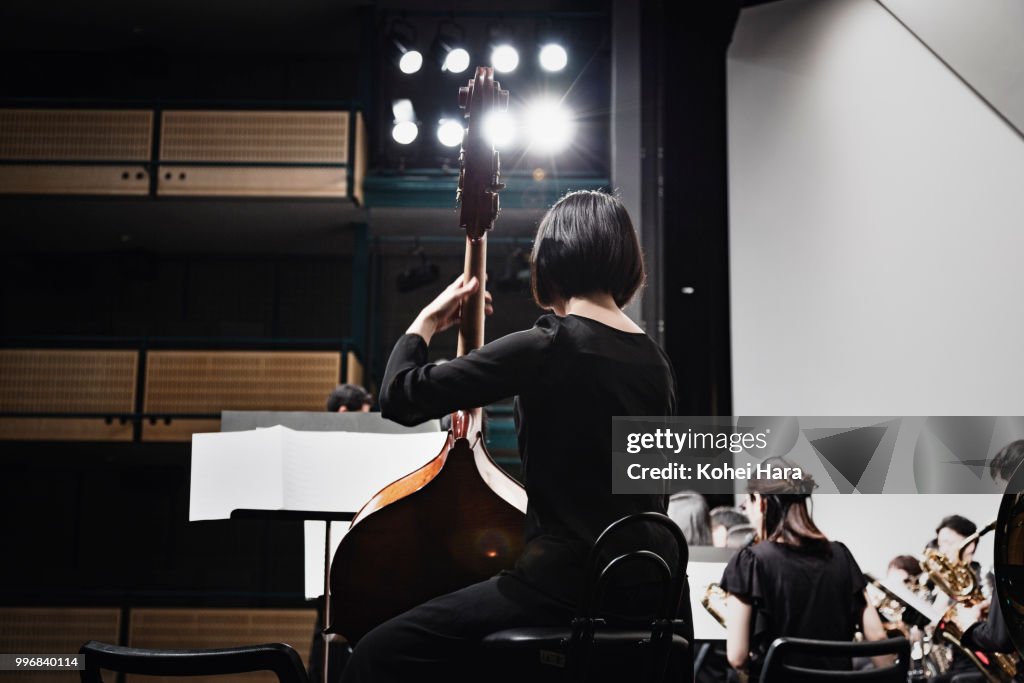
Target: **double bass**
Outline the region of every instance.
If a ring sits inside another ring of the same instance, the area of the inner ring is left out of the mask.
[[[357,513],[335,554],[331,568],[327,636],[354,644],[367,632],[384,621],[433,598],[486,579],[511,566],[522,551],[526,490],[496,465],[485,448],[481,430],[482,408],[469,407],[452,415],[452,425],[442,449],[429,463],[382,489]],[[483,137],[482,122],[490,112],[507,109],[508,91],[500,89],[490,67],[477,67],[473,80],[459,90],[459,105],[464,111],[467,124],[463,142],[457,200],[460,205],[460,226],[466,229],[465,282],[474,277],[484,284],[486,272],[486,234],[493,226],[499,208],[498,193],[502,188],[498,153]],[[484,344],[485,288],[481,285],[463,305],[459,328],[458,355],[464,355]]]

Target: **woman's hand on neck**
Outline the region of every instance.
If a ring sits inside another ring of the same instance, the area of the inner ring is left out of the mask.
[[[616,304],[610,293],[602,292],[591,295],[574,297],[566,301],[560,301],[553,304],[551,310],[557,315],[561,317],[573,315],[592,319],[617,329],[627,332],[639,333],[644,331],[624,313]]]

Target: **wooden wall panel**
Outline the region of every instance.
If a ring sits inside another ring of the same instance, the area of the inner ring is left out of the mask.
[[[162,118],[160,161],[253,164],[263,163],[327,165],[348,163],[348,142],[349,112],[333,111],[165,111]]]
[[[0,652],[18,654],[53,654],[69,655],[77,653],[82,644],[90,640],[118,644],[120,628],[120,608],[0,607]],[[79,677],[79,671],[31,671],[21,672],[7,671],[0,674],[0,679],[5,683],[76,683]],[[112,675],[105,675],[104,680],[112,683],[114,679]]]
[[[167,649],[218,648],[276,642],[288,643],[299,653],[307,667],[312,643],[316,613],[311,609],[206,609],[149,608],[131,610],[129,625],[129,646],[134,647]],[[271,672],[262,672],[246,675],[190,678],[191,683],[275,683],[277,679]],[[126,683],[180,683],[180,679],[155,677],[127,676]]]
[[[0,349],[0,412],[26,412],[49,413],[62,412],[85,413],[131,413],[134,409],[138,352],[129,350]]]
[[[281,351],[268,352],[230,351],[152,351],[147,356],[147,370],[144,409],[147,413],[213,414],[226,410],[322,410],[327,395],[336,386],[340,373],[340,352],[303,352]]]
[[[39,109],[0,108],[0,160],[62,161],[149,161],[151,156],[153,112],[147,110]]]

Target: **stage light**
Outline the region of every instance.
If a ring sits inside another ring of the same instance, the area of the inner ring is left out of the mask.
[[[418,126],[413,121],[402,121],[396,123],[393,127],[392,132],[392,136],[395,141],[400,144],[405,145],[411,144],[415,140],[418,135]]]
[[[573,136],[574,126],[571,112],[556,100],[543,100],[528,106],[526,114],[526,128],[530,145],[533,150],[541,152],[557,152],[568,146]]]
[[[418,129],[415,112],[411,100],[407,99],[397,99],[392,101],[392,109],[394,120],[394,125],[392,131],[392,136],[395,141],[400,144],[405,145],[411,144],[416,138],[418,134]]]
[[[491,63],[495,70],[502,73],[509,73],[517,68],[519,61],[519,56],[517,50],[509,44],[499,44],[492,49],[491,58]]]
[[[397,99],[392,101],[392,110],[394,122],[415,121],[416,117],[413,105],[411,99]]]
[[[418,72],[422,66],[423,56],[415,47],[417,40],[416,28],[407,21],[397,20],[391,26],[387,34],[389,55],[391,60],[396,63],[401,71],[406,74],[412,74]]]
[[[506,111],[493,111],[483,120],[483,132],[485,139],[498,149],[506,149],[515,141],[515,124],[510,114]]]
[[[441,119],[437,129],[437,137],[440,143],[447,147],[456,147],[462,143],[464,131],[463,127],[456,119]]]
[[[467,47],[464,27],[452,20],[443,20],[438,25],[435,37],[430,48],[431,59],[445,72],[454,73],[460,73],[466,70],[470,64],[470,57]]]
[[[399,60],[399,69],[406,74],[413,74],[417,72],[421,69],[423,62],[423,56],[418,50],[408,50],[402,54]]]
[[[454,48],[447,53],[442,66],[442,70],[454,73],[462,73],[469,67],[471,59],[468,51],[462,48]]]
[[[566,50],[560,45],[556,43],[548,43],[541,48],[539,55],[539,61],[542,68],[547,71],[552,72],[560,71],[566,67],[568,60],[568,56]]]

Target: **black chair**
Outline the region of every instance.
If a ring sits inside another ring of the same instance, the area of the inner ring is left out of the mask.
[[[297,652],[289,645],[277,643],[218,649],[166,650],[131,648],[94,641],[89,641],[78,650],[84,657],[85,668],[81,672],[81,683],[103,683],[100,669],[133,674],[168,676],[223,675],[260,671],[270,671],[276,674],[280,683],[309,683],[305,668]]]
[[[648,512],[631,515],[614,522],[599,537],[590,553],[585,598],[571,624],[566,627],[533,627],[508,629],[486,636],[482,642],[484,662],[490,679],[514,681],[647,681],[658,683],[668,680],[670,672],[681,680],[693,669],[686,635],[692,638],[692,624],[675,617],[676,609],[685,598],[688,547],[679,527],[666,515]],[[652,614],[629,617],[613,616],[602,611],[601,607],[610,578],[627,565],[647,566],[658,576],[662,596]],[[643,523],[659,525],[670,532],[678,546],[678,558],[674,572],[663,557],[647,549],[632,550],[601,563],[611,545],[624,529]]]
[[[759,683],[790,683],[839,681],[862,683],[906,683],[910,664],[910,642],[905,638],[900,637],[877,641],[849,642],[829,641],[795,638],[779,638],[774,641],[766,654]],[[858,670],[827,670],[808,667],[794,663],[790,664],[788,660],[825,657],[851,659],[857,657],[873,657],[882,655],[897,655],[896,663],[882,668]]]

